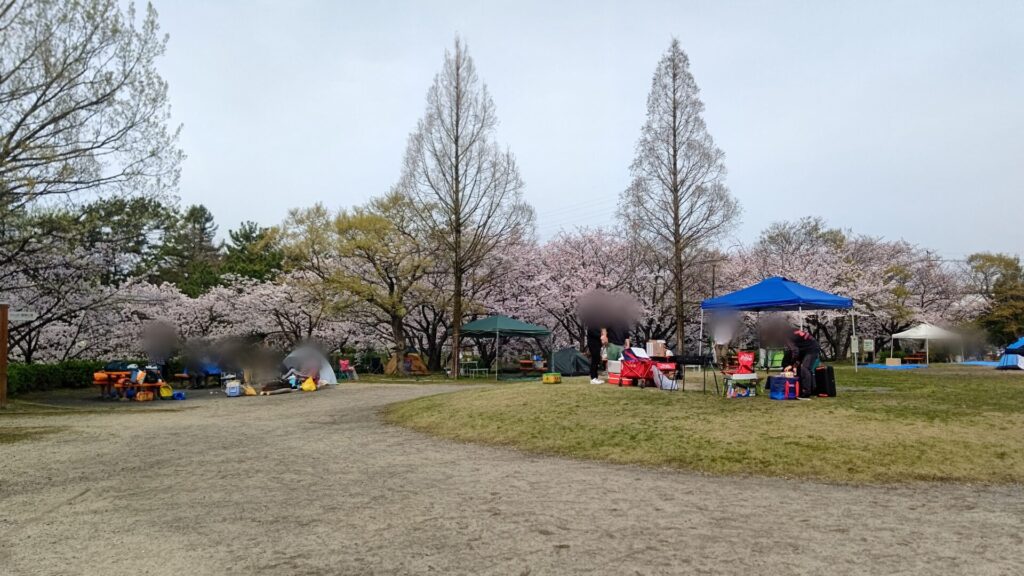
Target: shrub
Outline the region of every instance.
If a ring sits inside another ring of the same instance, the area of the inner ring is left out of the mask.
[[[93,372],[103,368],[106,362],[83,360],[71,360],[53,364],[26,364],[14,363],[9,366],[8,375],[8,390],[11,395],[28,392],[49,390],[59,388],[83,388],[91,385]]]

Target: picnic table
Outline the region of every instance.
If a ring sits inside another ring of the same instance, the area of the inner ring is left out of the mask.
[[[159,388],[165,383],[163,382],[148,383],[146,382],[141,383],[135,382],[126,377],[118,379],[94,380],[92,383],[100,388],[100,395],[105,398],[110,396],[111,392],[116,390],[119,397],[124,397],[125,393],[131,390],[137,392],[147,390],[153,392],[154,399],[158,397]]]
[[[907,364],[923,364],[927,363],[927,358],[926,353],[920,352],[919,353],[909,354],[903,357],[903,362]]]
[[[472,378],[481,377],[486,377],[489,373],[489,368],[480,368],[477,361],[467,360],[460,362],[460,373]]]
[[[545,361],[542,361],[538,367],[536,361],[529,359],[521,359],[519,362],[519,370],[524,375],[535,373],[543,373],[547,372],[547,365]]]

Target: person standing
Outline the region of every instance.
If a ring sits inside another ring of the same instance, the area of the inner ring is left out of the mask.
[[[735,332],[737,322],[735,318],[729,315],[717,315],[712,317],[712,333],[714,346],[713,350],[715,362],[720,366],[725,366],[727,357]]]
[[[591,384],[603,384],[604,382],[599,378],[599,374],[601,366],[604,329],[595,323],[587,326],[586,332],[587,338],[587,344],[590,360],[590,368]]]
[[[603,382],[599,377],[602,358],[602,347],[607,342],[604,338],[605,328],[608,322],[608,311],[611,306],[612,296],[603,289],[598,288],[583,295],[579,300],[578,309],[579,317],[586,330],[586,343],[590,359],[590,375],[592,384],[602,384]]]
[[[813,369],[819,358],[821,350],[819,343],[806,330],[789,328],[784,344],[785,350],[784,365],[789,366],[798,374],[800,383],[800,396],[805,397],[810,397],[814,386],[814,378]]]
[[[612,321],[606,329],[602,330],[602,341],[606,343],[607,357],[608,361],[620,360],[624,349],[630,346],[629,331],[629,322],[623,318],[619,318]]]

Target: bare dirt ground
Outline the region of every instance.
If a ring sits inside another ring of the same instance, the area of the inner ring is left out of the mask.
[[[316,393],[179,403],[182,411],[116,410],[112,413],[0,417],[0,427],[59,426],[59,432],[0,446],[0,574],[192,575],[257,574],[1015,574],[1024,573],[1024,488],[933,485],[887,488],[846,487],[797,481],[714,477],[527,455],[508,450],[451,443],[382,424],[377,411],[390,402],[452,389],[444,386],[356,385]]]

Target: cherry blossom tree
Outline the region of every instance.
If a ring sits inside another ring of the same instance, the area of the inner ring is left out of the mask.
[[[764,231],[757,242],[732,254],[722,268],[723,287],[730,290],[741,288],[771,276],[782,275],[808,286],[854,298],[858,334],[876,338],[881,345],[891,334],[908,328],[916,322],[951,324],[962,322],[972,315],[970,301],[964,298],[961,274],[933,253],[902,241],[888,241],[828,227],[821,218],[806,218],[798,222],[776,223]],[[807,323],[835,357],[846,357],[853,327],[846,311],[815,311],[804,314]]]

